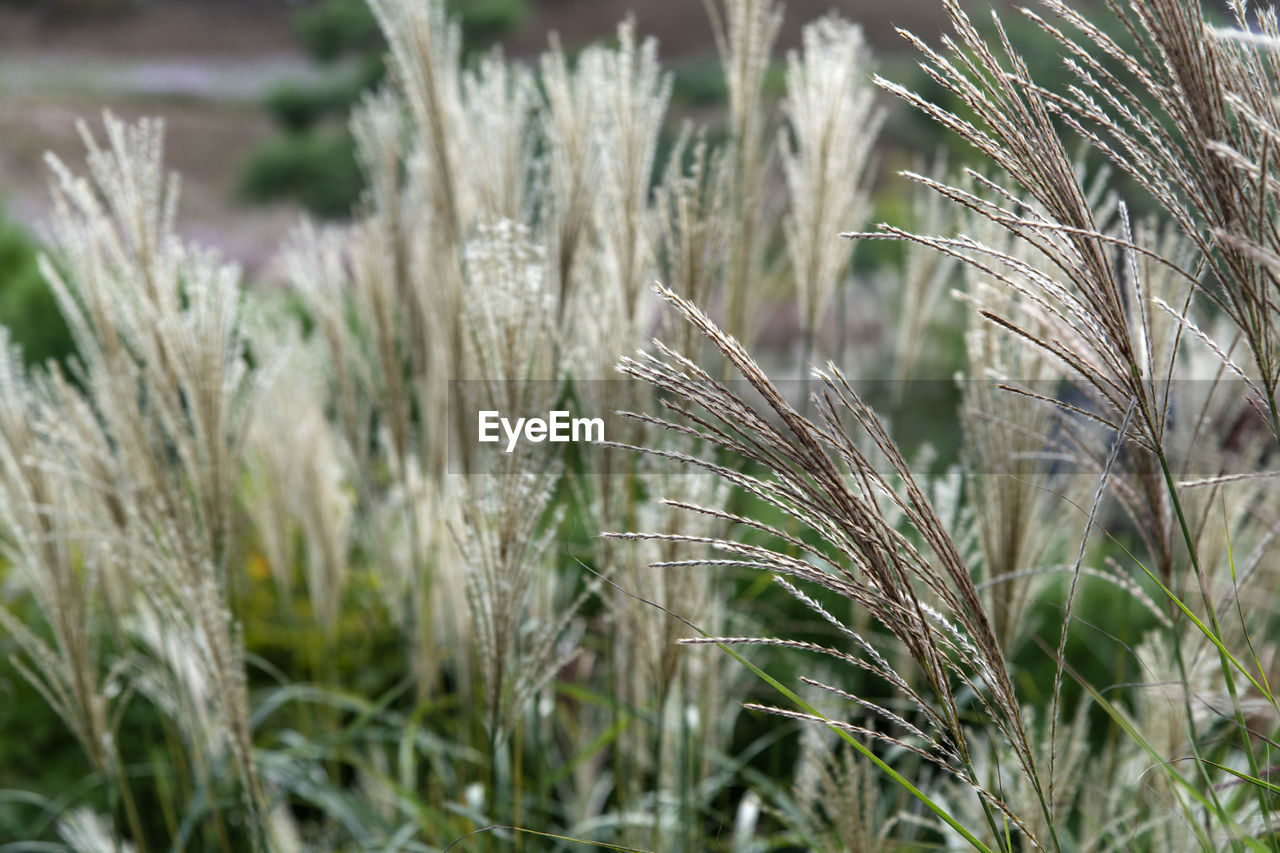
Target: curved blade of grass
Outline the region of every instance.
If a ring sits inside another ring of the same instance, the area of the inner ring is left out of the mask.
[[[1206,763],[1241,780],[1264,790],[1274,793],[1280,793],[1280,786],[1242,771],[1237,770],[1225,765],[1205,759]]]
[[[1225,496],[1222,496],[1222,502],[1224,529],[1226,540],[1226,552],[1229,564],[1237,612],[1243,634],[1263,685],[1266,689],[1262,694],[1271,701],[1272,706],[1276,706],[1265,671],[1253,643],[1252,637],[1246,626],[1245,618],[1239,595],[1238,581],[1232,546]]]
[[[1174,781],[1180,785],[1197,804],[1207,811],[1220,812],[1209,799],[1194,787],[1189,780],[1174,767],[1172,763],[1155,748],[1116,706],[1106,698],[1068,663],[1063,663],[1064,670],[1112,720],[1123,731],[1149,756],[1155,765],[1159,767]],[[1210,839],[1202,835],[1198,822],[1186,803],[1179,798],[1178,803],[1182,809],[1188,825],[1195,829],[1198,839],[1205,849],[1213,849]],[[1048,654],[1052,654],[1052,650],[1040,638],[1034,638]]]
[[[1210,628],[1189,609],[1185,603],[1148,568],[1140,562],[1137,562],[1140,568],[1170,600],[1216,648],[1222,656],[1250,682],[1261,695],[1274,702],[1269,690],[1262,685],[1225,646]]]

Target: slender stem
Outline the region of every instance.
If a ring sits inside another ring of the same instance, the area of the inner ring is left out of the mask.
[[[836,333],[836,346],[835,357],[836,363],[842,371],[846,369],[845,358],[847,343],[847,293],[848,281],[846,277],[839,282],[836,291],[836,306],[835,311]]]
[[[510,808],[511,820],[511,825],[520,826],[522,822],[521,806],[522,792],[522,785],[524,776],[522,740],[524,726],[518,723],[510,737],[512,770],[511,775],[511,804]],[[517,833],[512,840],[517,853],[524,850],[524,836]],[[535,695],[533,700],[536,708],[537,699]]]
[[[147,848],[145,836],[136,804],[124,765],[117,749],[110,759],[118,785],[113,786],[113,795],[118,793],[123,807],[133,840],[134,847],[140,853],[146,853]]]
[[[653,786],[656,797],[653,819],[650,830],[649,847],[654,850],[665,849],[662,843],[663,839],[661,830],[663,809],[662,805],[663,789],[662,781],[665,752],[664,747],[666,736],[666,706],[670,693],[670,683],[665,683],[660,687],[656,710],[657,718],[654,736],[654,773]]]
[[[430,654],[430,642],[425,611],[428,606],[430,593],[428,574],[420,564],[421,556],[421,536],[418,526],[418,516],[407,459],[403,457],[400,461],[401,485],[405,499],[405,516],[408,541],[408,569],[410,582],[409,613],[410,636],[414,646],[414,655],[416,659],[416,698],[419,705],[424,704],[429,700],[435,685],[426,669]]]
[[[210,808],[213,819],[213,824],[217,837],[220,850],[224,853],[233,853],[230,844],[221,810],[217,803],[217,798],[212,788],[212,780],[206,776],[206,789],[208,793]]]
[[[677,707],[680,739],[677,788],[679,800],[679,810],[678,824],[681,842],[680,850],[686,853],[694,849],[693,834],[693,812],[691,798],[692,781],[695,774],[695,764],[694,741],[685,709],[688,701],[688,683],[687,667],[681,666],[677,691]]]
[[[998,848],[1004,835],[1000,831],[995,812],[990,802],[980,793],[974,793],[978,798],[994,840]],[[964,752],[965,770],[975,786],[979,786],[979,779],[971,759],[966,748]],[[1008,853],[1013,853],[1013,849],[1009,846]],[[1052,819],[1048,825],[1052,828]]]
[[[1165,480],[1201,591],[1214,634],[1221,640],[1223,635],[1218,621],[1216,608],[1208,582],[1199,563],[1198,552],[1187,521],[1166,456],[1162,450],[1157,453]],[[1220,665],[1228,693],[1231,698],[1237,726],[1252,776],[1260,778],[1260,769],[1249,738],[1249,729],[1243,713],[1230,663],[1225,652],[1219,649]],[[1264,791],[1259,786],[1256,790],[1261,812],[1264,816],[1270,812]],[[1270,846],[1273,851],[1280,850],[1275,833],[1269,835]],[[1181,667],[1181,652],[1175,636],[1174,643]],[[1187,684],[1185,670],[1182,674],[1183,683]],[[1190,723],[1190,704],[1188,699],[1187,708]],[[1274,418],[1275,410],[1273,402],[1272,409]],[[1198,752],[1196,761],[1200,763]]]
[[[815,318],[807,318],[802,340],[802,347],[799,366],[802,385],[802,398],[800,402],[801,414],[808,415],[810,384],[810,363],[812,359],[815,333]]]
[[[498,761],[498,748],[496,726],[491,724],[488,729],[489,773],[488,783],[489,789],[490,819],[496,823],[503,823],[500,816],[501,810],[498,801],[499,782]],[[496,836],[490,834],[488,846],[492,852],[496,843]]]
[[[1274,433],[1278,441],[1280,441],[1280,413],[1277,409],[1276,397],[1273,391],[1269,387],[1267,396],[1267,400]]]

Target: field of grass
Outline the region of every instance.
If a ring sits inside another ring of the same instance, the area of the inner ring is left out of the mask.
[[[1269,13],[1225,22],[1186,0],[1087,9],[1049,0],[1008,26],[944,2],[951,37],[914,43],[923,72],[876,64],[860,27],[832,14],[808,24],[794,51],[776,51],[782,8],[773,0],[709,2],[720,63],[667,69],[629,21],[607,42],[521,61],[465,53],[442,0],[368,0],[388,45],[388,84],[364,96],[349,119],[364,191],[348,219],[296,224],[271,261],[284,287],[249,287],[235,261],[190,239],[171,162],[163,120],[110,115],[81,129],[82,153],[50,156],[53,222],[43,248],[17,227],[0,229],[0,409],[0,827],[0,851],[907,851],[1280,851],[1277,672],[1280,395],[1280,32]],[[602,440],[551,441],[557,411],[601,424]]]

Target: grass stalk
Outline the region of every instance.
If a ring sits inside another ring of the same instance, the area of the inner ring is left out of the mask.
[[[664,683],[660,688],[655,706],[655,723],[653,735],[653,749],[652,753],[654,761],[653,786],[657,807],[652,818],[649,845],[654,850],[665,850],[662,828],[663,798],[663,766],[666,753],[664,748],[667,731],[666,720],[667,716],[666,709],[670,685]]]
[[[1251,773],[1255,778],[1260,778],[1260,768],[1252,744],[1249,727],[1244,717],[1234,676],[1232,672],[1232,663],[1220,641],[1223,636],[1217,614],[1217,610],[1208,582],[1201,568],[1195,541],[1191,534],[1173,476],[1165,453],[1161,450],[1157,454],[1166,484],[1201,592],[1214,636],[1220,639],[1217,644],[1221,670],[1227,691],[1232,703],[1236,726]],[[1261,788],[1255,787],[1260,813],[1269,826],[1270,806],[1265,793]],[[1280,845],[1275,832],[1268,832],[1269,847],[1274,853],[1280,853]],[[1197,754],[1197,761],[1203,761]]]
[[[730,645],[718,641],[702,628],[659,604],[642,598],[619,586],[612,580],[584,565],[585,569],[622,594],[648,606],[655,607],[684,624],[738,663],[791,702],[804,713],[821,721],[838,736],[956,832],[979,853],[996,853],[965,827],[939,803],[896,771],[853,735],[826,717],[796,693],[747,659]]]
[[[811,321],[806,323],[802,339],[802,346],[800,354],[799,369],[801,381],[801,393],[800,408],[801,414],[807,415],[809,410],[810,387],[812,368],[810,363],[812,359],[815,333],[813,321]]]
[[[117,793],[125,814],[137,853],[146,853],[147,849],[146,838],[130,782],[121,757],[117,748],[113,750],[111,761],[113,773],[116,778],[116,784],[110,787],[113,798]],[[115,811],[113,806],[112,810],[113,816]]]

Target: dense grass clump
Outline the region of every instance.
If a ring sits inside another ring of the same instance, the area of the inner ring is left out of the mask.
[[[109,850],[898,850],[1276,850],[1276,696],[1280,235],[1273,226],[1280,184],[1280,30],[1269,12],[1219,28],[1190,0],[1107,5],[1100,26],[1059,0],[1022,14],[1066,68],[1047,81],[998,18],[981,30],[950,0],[951,35],[935,48],[909,34],[934,94],[875,76],[858,27],[833,15],[813,23],[780,66],[772,53],[783,10],[771,0],[707,0],[728,107],[717,128],[666,126],[674,79],[632,23],[571,57],[555,42],[535,64],[471,55],[441,0],[369,0],[386,51],[387,84],[363,96],[349,121],[360,200],[339,223],[300,222],[277,259],[285,292],[244,287],[237,266],[181,236],[159,121],[84,127],[84,169],[50,158],[56,215],[40,273],[75,344],[67,363],[24,364],[17,329],[0,345],[0,610],[5,724],[64,747],[46,764],[15,747],[0,774],[0,830],[38,849]],[[875,84],[976,151],[981,168],[920,167],[902,174],[915,190],[874,197],[877,135],[887,116]],[[531,418],[570,409],[605,421],[604,441],[491,445],[475,439],[481,412]],[[774,67],[786,69],[781,103],[767,96]],[[867,240],[896,246],[854,263]],[[873,212],[896,209],[904,218],[868,227]],[[333,190],[328,172],[299,183]]]

